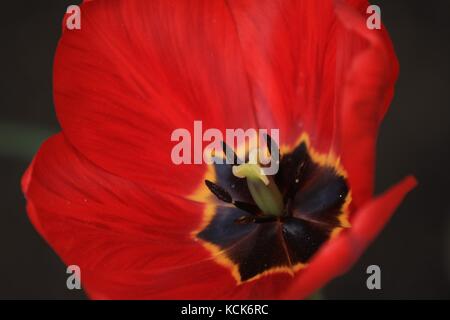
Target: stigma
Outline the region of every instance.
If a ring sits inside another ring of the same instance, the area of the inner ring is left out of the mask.
[[[272,176],[265,175],[264,171],[258,162],[256,155],[258,153],[256,148],[250,154],[249,159],[249,163],[245,163],[233,166],[232,171],[233,175],[239,178],[246,179],[247,186],[255,203],[264,215],[279,217],[282,216],[284,207],[283,198]]]

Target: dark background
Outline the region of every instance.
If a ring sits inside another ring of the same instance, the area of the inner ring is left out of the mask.
[[[400,207],[389,224],[350,272],[329,284],[324,291],[325,298],[412,299],[450,298],[450,151],[450,69],[450,0],[415,1],[407,0],[372,1],[381,7],[383,21],[389,30],[401,65],[401,70],[395,98],[381,130],[378,148],[377,177],[377,192],[382,191],[409,173],[415,174],[420,184]],[[2,44],[0,55],[2,65],[0,81],[1,85],[0,106],[0,299],[77,299],[86,297],[81,291],[69,291],[66,287],[65,267],[56,255],[37,234],[26,217],[25,202],[20,189],[20,178],[43,140],[58,130],[52,99],[52,63],[61,28],[61,19],[68,5],[78,1],[47,0],[43,1],[6,1],[1,4],[2,15],[0,32]],[[380,265],[382,272],[382,290],[372,292],[366,288],[366,267],[372,264]]]

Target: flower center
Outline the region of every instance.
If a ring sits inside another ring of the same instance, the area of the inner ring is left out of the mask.
[[[324,243],[344,228],[351,227],[347,220],[348,208],[351,198],[345,173],[338,161],[331,156],[320,154],[312,149],[306,136],[301,139],[298,145],[281,153],[278,172],[274,175],[265,175],[261,164],[251,152],[246,155],[246,161],[238,165],[224,163],[212,165],[209,169],[214,171],[205,182],[208,189],[220,202],[210,197],[206,197],[205,222],[194,234],[212,254],[218,263],[230,268],[238,283],[253,280],[268,273],[281,272],[292,274],[306,265],[311,258]]]

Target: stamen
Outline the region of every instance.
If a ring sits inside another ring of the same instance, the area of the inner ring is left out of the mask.
[[[257,215],[260,213],[260,209],[256,206],[252,204],[240,201],[237,201],[233,200],[231,195],[224,189],[220,186],[208,180],[205,180],[205,183],[208,188],[218,199],[227,203],[233,204],[236,207],[253,215]]]
[[[232,198],[230,194],[228,192],[218,185],[208,180],[205,180],[205,183],[209,190],[219,199],[227,203],[232,203]]]

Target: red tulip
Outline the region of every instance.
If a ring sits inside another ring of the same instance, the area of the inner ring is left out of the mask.
[[[108,1],[96,0],[83,3],[81,30],[65,30],[57,49],[54,70],[54,92],[56,108],[62,131],[44,144],[23,179],[23,189],[28,202],[28,213],[33,224],[66,264],[80,265],[83,287],[92,298],[189,298],[261,299],[306,297],[335,277],[347,271],[383,227],[405,195],[416,183],[413,177],[407,178],[380,196],[373,197],[375,150],[377,131],[391,100],[399,66],[386,31],[366,29],[366,0],[276,0]],[[236,178],[230,165],[175,165],[171,160],[171,132],[178,128],[191,128],[194,120],[202,120],[205,128],[276,128],[280,130],[281,170],[272,180],[268,197],[275,196],[274,216],[248,188],[250,179]]]

